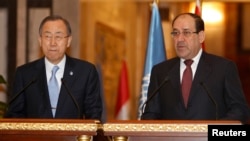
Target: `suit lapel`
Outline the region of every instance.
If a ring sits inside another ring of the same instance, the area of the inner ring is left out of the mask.
[[[176,59],[174,65],[173,65],[171,70],[169,71],[169,75],[171,78],[171,82],[173,83],[173,87],[177,88],[175,89],[180,89],[180,72],[179,74],[180,70],[180,59]],[[180,91],[179,91],[180,93],[182,92]]]
[[[211,63],[210,65],[207,53],[203,52],[203,53],[198,64],[195,76],[194,77],[191,90],[189,100],[190,101],[192,100],[192,96],[193,98],[197,93],[198,95],[198,92],[201,88],[201,83],[203,83],[208,79],[209,79],[210,74],[212,70],[211,67]]]
[[[66,61],[64,73],[62,80],[61,88],[59,98],[58,100],[57,111],[56,115],[61,113],[60,112],[64,107],[65,100],[67,100],[68,96],[68,94],[69,96],[71,92],[72,94],[71,88],[73,84],[75,78],[76,73],[74,69],[74,63],[70,57],[66,56]]]
[[[177,94],[179,99],[182,100],[183,100],[182,95],[181,89],[180,74],[180,59],[178,58],[177,57],[174,61],[173,65],[167,66],[168,67],[172,69],[169,72],[170,82],[174,88],[177,92],[176,94]],[[184,106],[184,103],[183,104]]]
[[[38,81],[39,82],[41,87],[39,88],[42,90],[44,90],[44,86],[48,87],[46,86],[48,85],[43,85],[46,84],[47,81],[46,76],[46,72],[44,58],[40,59],[36,64],[34,70],[35,68],[36,74]]]
[[[52,115],[49,96],[48,88],[47,83],[47,79],[45,65],[44,58],[39,59],[35,66],[35,70],[37,73],[36,72],[37,79],[37,83],[38,87],[36,88],[38,88],[37,93],[39,93],[43,99],[41,99],[41,103],[42,102],[44,103],[40,106],[44,109],[39,109],[42,111],[46,111],[45,115],[50,115],[52,118]]]

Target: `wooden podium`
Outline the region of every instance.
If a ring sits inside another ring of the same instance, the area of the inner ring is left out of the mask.
[[[180,120],[143,120],[139,121],[138,120],[134,121],[109,121],[103,125],[104,136],[110,136],[112,137],[114,141],[128,141],[126,140],[133,141],[175,141],[207,141],[208,127],[209,124],[214,125],[241,125],[241,121],[207,121],[201,120],[203,121],[189,120],[184,121]]]
[[[161,141],[207,141],[208,125],[241,125],[241,122],[237,121],[211,121],[184,120],[115,120],[109,121],[102,125],[99,121],[93,120],[86,120],[64,119],[0,119],[0,141],[68,141],[91,141],[95,140],[100,141],[110,140],[115,141],[150,141],[154,140]],[[96,137],[102,137],[100,138],[94,138]]]
[[[93,136],[97,135],[97,131],[100,125],[100,122],[95,120],[80,120],[64,119],[60,120],[56,119],[0,119],[0,141],[55,141],[89,141],[91,140]]]

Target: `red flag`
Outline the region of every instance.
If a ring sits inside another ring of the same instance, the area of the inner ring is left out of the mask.
[[[123,59],[122,64],[122,66],[120,76],[118,87],[118,92],[116,104],[115,114],[115,118],[121,120],[128,120],[129,118],[129,98],[130,94],[129,93],[128,76],[126,63]]]
[[[197,15],[201,16],[201,7],[200,0],[196,0],[195,13]]]
[[[202,14],[201,4],[200,0],[196,0],[195,13],[197,15],[201,16]],[[202,46],[203,50],[205,50],[205,45],[203,41]]]

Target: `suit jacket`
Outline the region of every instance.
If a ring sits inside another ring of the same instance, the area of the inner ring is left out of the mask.
[[[245,99],[240,80],[238,75],[238,71],[236,65],[231,61],[224,59],[220,57],[203,52],[197,67],[196,73],[193,79],[192,85],[187,108],[185,108],[181,90],[180,73],[180,58],[175,58],[167,60],[159,64],[155,65],[152,69],[148,91],[148,97],[155,91],[167,76],[167,82],[160,88],[158,92],[147,104],[144,112],[141,119],[160,119],[187,120],[191,119],[196,120],[212,120],[221,119],[240,120],[244,122],[246,121],[249,115],[248,107]]]
[[[62,84],[61,86],[55,118],[77,118],[96,119],[100,120],[102,111],[102,102],[100,94],[100,84],[98,74],[96,69],[94,65],[86,61],[80,60],[66,56],[66,61]],[[46,75],[45,62],[44,57],[40,59],[35,61],[21,66],[16,69],[16,73],[13,88],[12,96],[12,100],[10,101],[6,116],[7,117],[34,118],[53,118],[52,114],[47,83]],[[13,98],[15,94],[17,97]]]

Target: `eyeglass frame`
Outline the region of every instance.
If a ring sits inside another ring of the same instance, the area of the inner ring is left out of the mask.
[[[50,36],[50,33],[45,33],[41,35],[41,37],[48,41],[51,41],[54,36],[55,40],[59,42],[60,41],[65,38],[67,38],[71,35],[62,36],[58,35],[53,35],[51,34]]]
[[[173,38],[177,38],[181,35],[179,34],[183,34],[185,38],[186,37],[190,37],[192,33],[193,34],[198,34],[199,32],[198,31],[194,32],[190,31],[185,31],[181,32],[177,31],[173,31],[170,33]]]

